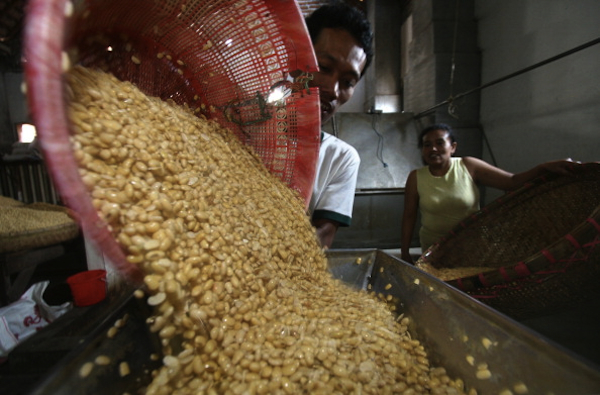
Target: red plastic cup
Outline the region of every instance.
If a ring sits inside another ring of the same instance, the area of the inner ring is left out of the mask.
[[[90,270],[88,271],[81,272],[67,278],[67,283],[69,284],[73,297],[75,306],[81,307],[95,304],[105,299],[106,295],[106,270]]]

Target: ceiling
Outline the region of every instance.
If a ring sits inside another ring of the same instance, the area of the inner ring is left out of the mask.
[[[25,7],[28,0],[0,0],[0,71],[22,71],[21,58],[21,40],[25,16]],[[366,4],[367,0],[344,0],[348,3],[366,12]],[[392,1],[402,1],[404,10],[410,9],[411,0],[391,0]],[[385,2],[390,0],[383,0]]]
[[[16,71],[21,69],[20,59],[21,49],[21,38],[25,11],[24,11],[26,0],[2,0],[0,3],[0,70],[5,71]]]

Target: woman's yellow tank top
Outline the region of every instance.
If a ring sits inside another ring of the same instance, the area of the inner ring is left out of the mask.
[[[479,191],[468,170],[464,164],[462,158],[451,158],[451,167],[444,176],[438,177],[432,175],[427,166],[417,170],[417,188],[419,196],[419,205],[421,216],[421,228],[419,233],[421,245],[423,252],[433,244],[436,240],[445,235],[465,217],[479,210]]]

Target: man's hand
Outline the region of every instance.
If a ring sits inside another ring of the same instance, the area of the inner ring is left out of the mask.
[[[325,249],[329,249],[332,244],[339,225],[336,221],[325,219],[318,219],[312,221],[313,226],[316,228],[316,232],[322,247]]]
[[[401,254],[401,259],[405,261],[414,265],[414,262],[412,257],[409,251],[405,251],[403,248]]]

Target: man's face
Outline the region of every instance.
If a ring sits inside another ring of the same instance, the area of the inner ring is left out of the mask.
[[[359,81],[367,59],[366,54],[349,32],[343,29],[323,28],[317,40],[313,44],[320,72],[314,73],[314,77],[309,86],[320,88],[321,122],[323,124],[330,119],[340,106],[347,102],[352,97],[356,85]]]

